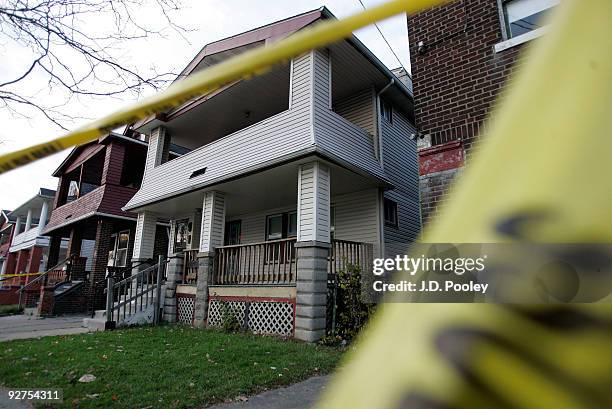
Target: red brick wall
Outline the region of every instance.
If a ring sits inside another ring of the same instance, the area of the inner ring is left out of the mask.
[[[494,52],[493,46],[503,40],[497,0],[463,0],[432,8],[408,17],[408,28],[417,129],[423,134],[431,135],[433,146],[451,141],[460,140],[468,160],[483,127],[483,123],[504,87],[507,79],[516,66],[517,55],[521,47],[514,47],[498,53]],[[448,189],[457,172],[449,167],[441,170],[433,168],[421,175],[422,214],[424,223],[434,214],[438,204],[446,200]],[[436,153],[420,151],[431,162],[445,162],[444,156],[449,154],[446,149]],[[418,52],[418,45],[421,41],[425,45],[424,52]],[[463,166],[463,160],[457,164]]]

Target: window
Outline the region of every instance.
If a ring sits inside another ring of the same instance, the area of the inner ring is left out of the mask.
[[[385,225],[393,227],[398,227],[398,213],[397,204],[395,201],[385,198],[384,201],[384,217]]]
[[[550,9],[559,4],[559,0],[502,0],[504,21],[504,25],[507,38],[513,38],[542,27],[542,18]]]
[[[178,220],[175,223],[174,242],[173,249],[174,252],[179,252],[185,250],[191,243],[191,236],[192,224],[189,219],[184,219]]]
[[[387,122],[392,123],[392,107],[389,103],[382,99],[380,99],[380,106],[381,114],[382,118],[386,120]]]
[[[283,238],[283,214],[278,214],[276,215],[272,215],[267,217],[267,229],[266,240],[275,240]]]
[[[266,229],[266,240],[276,240],[284,238],[297,237],[297,212],[289,212],[287,213],[283,213],[267,216]]]

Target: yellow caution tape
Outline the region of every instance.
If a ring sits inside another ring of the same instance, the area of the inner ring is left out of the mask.
[[[39,275],[43,274],[42,272],[38,272],[36,273],[24,273],[8,274],[4,274],[0,275],[0,279],[3,279],[9,277],[21,277],[35,275]]]
[[[549,32],[528,49],[521,67],[512,81],[507,98],[493,115],[489,134],[483,137],[481,149],[466,168],[439,220],[424,233],[423,241],[437,243],[482,243],[512,240],[577,243],[591,242],[612,243],[612,190],[610,183],[612,172],[612,137],[610,129],[612,108],[612,2],[608,0],[565,0],[558,6]],[[383,306],[356,347],[356,351],[327,389],[318,408],[335,409],[422,409],[426,408],[479,409],[503,408],[526,409],[599,409],[612,407],[612,305],[514,306],[475,304],[388,304]],[[514,235],[500,228],[509,221],[515,224]]]
[[[279,42],[247,52],[192,75],[172,85],[165,91],[144,99],[124,109],[109,115],[56,139],[0,156],[0,174],[30,163],[70,147],[88,142],[118,127],[167,110],[233,81],[259,74],[269,69],[272,65],[281,63],[304,52],[327,45],[347,37],[354,31],[365,26],[403,12],[411,13],[443,2],[443,0],[394,0],[341,20],[322,22],[311,28],[305,29]]]

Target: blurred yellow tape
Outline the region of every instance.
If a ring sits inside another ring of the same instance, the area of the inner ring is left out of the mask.
[[[608,0],[565,0],[557,7],[551,29],[529,49],[504,101],[493,115],[489,134],[483,137],[481,148],[467,166],[438,222],[426,230],[422,241],[437,243],[485,243],[512,240],[565,243],[612,242],[612,137],[610,128],[612,111],[612,3]],[[599,409],[612,407],[612,306],[603,304],[560,306],[510,306],[486,304],[386,304],[368,327],[352,356],[327,389],[318,409],[418,409],[431,408],[476,409],[506,408],[523,409]],[[515,235],[500,227],[510,220],[516,224]]]
[[[261,73],[275,64],[281,63],[304,52],[324,46],[347,37],[354,31],[375,22],[403,12],[411,13],[443,2],[443,0],[394,0],[344,19],[333,21],[325,21],[313,27],[299,32],[279,42],[240,55],[188,77],[172,85],[166,90],[80,128],[62,137],[21,150],[0,156],[0,174],[25,165],[70,147],[88,142],[118,127],[169,109],[235,80]]]

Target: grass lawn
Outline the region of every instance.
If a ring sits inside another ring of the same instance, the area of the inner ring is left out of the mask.
[[[0,316],[17,314],[22,312],[22,308],[19,307],[19,305],[0,305]]]
[[[208,330],[196,330],[179,326],[160,326],[29,340],[13,341],[0,344],[0,384],[6,387],[58,388],[63,390],[64,402],[60,407],[99,408],[115,407],[122,408],[179,408],[196,407],[258,392],[265,389],[297,382],[315,374],[328,373],[336,366],[341,356],[340,350],[269,337],[225,333]],[[85,374],[93,374],[97,379],[89,383],[79,383],[78,379]]]

